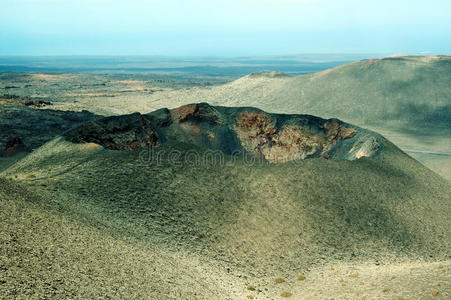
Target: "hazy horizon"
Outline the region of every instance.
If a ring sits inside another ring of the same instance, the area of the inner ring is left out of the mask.
[[[109,0],[80,1],[70,0],[10,0],[3,4],[0,13],[0,56],[54,56],[58,55],[119,56],[143,55],[148,56],[197,57],[201,56],[217,57],[289,55],[307,53],[357,53],[448,54],[451,48],[451,2],[443,0],[419,1],[369,1],[345,0],[341,1],[325,0],[233,0],[229,1],[131,0],[126,3]]]
[[[301,60],[312,61],[306,57],[310,57],[314,60],[319,59],[323,59],[327,61],[331,60],[333,61],[345,57],[357,60],[363,59],[382,58],[401,56],[451,56],[451,51],[445,52],[419,51],[421,52],[381,52],[377,53],[369,52],[361,52],[357,53],[347,52],[342,53],[338,52],[334,53],[321,52],[303,53],[305,52],[293,53],[278,53],[262,55],[231,55],[221,54],[201,55],[199,54],[185,55],[142,54],[61,54],[1,54],[0,58],[6,58],[10,59],[21,58],[56,58],[116,58],[137,58],[160,59],[203,59],[207,60],[224,59],[228,60],[235,59],[279,58],[295,58]]]
[[[185,57],[155,56],[61,56],[0,56],[0,72],[73,72],[77,73],[84,72],[107,72],[152,73],[195,76],[207,76],[237,78],[251,73],[277,70],[292,75],[298,75],[317,72],[349,62],[366,58],[378,58],[382,56],[377,54],[368,55],[360,54],[304,54],[306,55],[257,57]]]

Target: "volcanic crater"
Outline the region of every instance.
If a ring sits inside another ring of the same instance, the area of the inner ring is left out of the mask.
[[[219,151],[228,155],[239,153],[246,153],[273,163],[278,163],[301,159],[315,158],[355,160],[364,157],[371,157],[378,154],[383,149],[383,138],[374,132],[343,122],[337,119],[324,119],[310,115],[290,114],[273,114],[251,107],[230,107],[212,106],[206,103],[197,103],[182,106],[171,110],[166,108],[160,109],[147,114],[133,113],[128,115],[114,116],[88,122],[66,132],[64,136],[66,140],[76,143],[95,143],[111,150],[132,151],[164,144],[182,143],[210,150]]]

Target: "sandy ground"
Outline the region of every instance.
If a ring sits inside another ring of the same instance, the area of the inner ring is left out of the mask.
[[[451,262],[426,263],[418,262],[388,265],[360,264],[335,264],[318,268],[306,274],[300,274],[306,278],[284,278],[284,282],[279,284],[275,281],[270,285],[281,291],[279,295],[272,290],[271,297],[278,298],[284,290],[293,294],[292,299],[395,299],[448,299],[451,295]],[[257,295],[254,299],[259,299]]]

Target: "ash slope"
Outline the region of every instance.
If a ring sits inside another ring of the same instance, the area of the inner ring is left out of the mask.
[[[293,77],[283,76],[277,72],[248,75],[228,84],[206,88],[191,88],[172,91],[163,91],[147,95],[136,95],[132,98],[116,99],[102,99],[106,103],[127,113],[138,111],[144,113],[164,107],[174,107],[195,102],[207,102],[214,105],[235,106],[251,106],[275,113],[304,113],[331,118],[337,118],[360,125],[394,121],[418,131],[425,126],[450,129],[451,93],[451,60],[449,56],[413,57],[396,57],[358,61],[317,73]],[[95,110],[96,102],[87,103],[86,109]]]
[[[220,101],[227,105],[244,103],[253,106],[258,103],[258,107],[269,111],[282,112],[302,111],[311,114],[338,118],[359,124],[372,124],[390,121],[397,121],[410,128],[419,130],[424,126],[451,129],[451,59],[448,55],[434,57],[401,57],[358,61],[314,74],[290,78],[269,80],[265,77],[257,78],[245,77],[242,81],[244,89],[242,93],[243,97],[230,98],[225,93],[223,99],[232,99],[228,101]],[[261,95],[253,95],[245,91],[257,90],[261,90]]]
[[[376,155],[355,160],[314,158],[275,164],[254,163],[225,156],[222,163],[195,164],[183,157],[173,158],[163,155],[159,161],[144,162],[137,151],[113,151],[93,143],[73,143],[59,136],[2,173],[12,181],[0,181],[0,187],[18,186],[1,194],[2,206],[7,207],[0,222],[5,231],[0,237],[6,239],[8,247],[2,247],[2,278],[6,278],[0,287],[11,295],[84,295],[117,297],[118,293],[138,298],[143,295],[154,295],[165,298],[235,298],[251,295],[261,298],[277,298],[285,288],[295,292],[294,297],[302,297],[305,290],[295,279],[300,272],[308,277],[331,265],[385,264],[436,261],[446,262],[450,251],[450,185],[384,139],[382,150]],[[363,291],[364,296],[381,299],[399,296],[409,297],[430,296],[430,291],[426,288],[414,293],[415,287],[400,284],[395,290]],[[193,149],[201,153],[207,149],[195,143],[171,144],[162,142],[157,148],[165,154],[177,149],[183,153]],[[41,210],[35,210],[32,227],[26,217],[29,206],[41,206]],[[65,222],[55,222],[46,211],[55,211]],[[328,285],[326,279],[322,282],[305,282],[319,289]],[[274,284],[274,278],[281,276],[288,282],[282,285]],[[47,245],[31,250],[41,238]],[[82,256],[79,269],[70,267]],[[431,283],[420,280],[420,286],[428,287]],[[119,140],[128,140],[129,134],[124,134]],[[248,285],[256,287],[255,291],[247,290]],[[450,287],[445,283],[443,293]],[[152,279],[143,283],[143,277]],[[22,285],[23,280],[32,284]],[[351,298],[363,295],[351,294]]]

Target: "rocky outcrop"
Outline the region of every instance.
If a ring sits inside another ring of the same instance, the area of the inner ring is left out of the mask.
[[[304,115],[304,121],[308,122],[302,126],[299,124],[286,125],[279,129],[276,126],[277,119],[273,119],[267,114],[263,112],[248,112],[244,111],[239,118],[235,129],[244,148],[255,155],[262,156],[267,160],[271,162],[280,162],[319,156],[329,157],[328,153],[339,141],[353,137],[356,133],[356,129],[344,127],[337,119],[325,120],[323,124],[308,121],[319,121]]]
[[[119,117],[109,117],[94,121],[88,122],[66,133],[66,138],[70,141],[76,143],[81,143],[86,142],[99,144],[108,149],[115,150],[131,151],[140,149],[150,145],[156,145],[158,138],[153,125],[150,119],[138,113],[126,115]]]
[[[107,149],[114,150],[132,151],[151,146],[156,146],[160,144],[177,143],[189,144],[204,149],[219,150],[226,154],[246,153],[273,163],[277,163],[300,159],[320,157],[328,159],[357,159],[362,157],[375,155],[382,149],[382,138],[373,132],[347,124],[336,119],[327,120],[308,115],[296,115],[270,114],[255,108],[217,107],[202,103],[182,106],[173,110],[161,109],[145,115],[137,113],[129,115],[110,117],[86,123],[64,134],[66,139],[75,143],[96,143]]]

